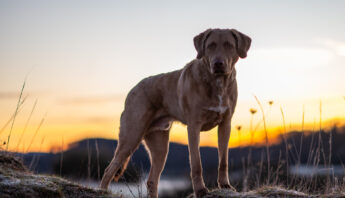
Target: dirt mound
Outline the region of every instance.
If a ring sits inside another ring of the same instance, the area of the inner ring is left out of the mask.
[[[45,197],[58,197],[56,198],[65,197],[123,197],[119,195],[114,195],[107,191],[85,187],[66,180],[59,177],[42,175],[36,175],[27,170],[19,158],[15,157],[13,154],[5,152],[0,152],[0,197],[6,198],[7,197]]]
[[[282,187],[276,186],[265,186],[258,188],[258,189],[247,192],[236,192],[231,190],[223,189],[217,189],[210,191],[206,196],[205,194],[204,198],[268,198],[275,197],[296,198],[317,198],[315,197],[330,198],[345,197],[345,193],[341,192],[335,192],[327,194],[319,195],[312,195],[301,192],[300,192],[293,190],[288,190]],[[190,194],[187,198],[195,198],[194,194]]]
[[[217,189],[210,191],[206,196],[205,194],[204,198],[254,198],[273,197],[293,197],[300,198],[309,197],[311,196],[300,192],[299,192],[291,190],[287,190],[283,188],[277,187],[261,187],[259,189],[247,192],[236,192],[231,190],[225,189]],[[187,197],[189,198],[194,198],[194,194],[192,194]]]
[[[11,169],[13,170],[26,172],[27,171],[26,167],[25,167],[20,159],[12,154],[7,152],[0,152],[0,170],[7,169]]]

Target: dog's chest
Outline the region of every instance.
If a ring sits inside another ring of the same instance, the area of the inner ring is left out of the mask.
[[[212,103],[203,108],[204,109],[203,113],[204,123],[202,127],[202,130],[210,130],[221,122],[224,116],[224,114],[228,109],[229,108],[224,101],[224,97],[222,95],[218,95],[217,98],[216,102],[212,102]]]
[[[219,114],[224,114],[227,109],[228,109],[228,106],[224,105],[223,98],[222,94],[217,96],[218,100],[218,104],[214,105],[211,105],[205,108],[206,110]]]

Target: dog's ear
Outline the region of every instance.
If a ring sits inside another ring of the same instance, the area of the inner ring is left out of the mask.
[[[251,38],[248,36],[234,29],[229,30],[234,37],[236,41],[236,49],[238,54],[240,58],[245,58],[247,56],[247,52],[249,49],[251,45]]]
[[[213,29],[208,29],[198,35],[194,37],[193,42],[194,40],[194,45],[197,52],[197,58],[199,59],[203,57],[204,55],[204,51],[205,43],[210,34],[212,30]]]

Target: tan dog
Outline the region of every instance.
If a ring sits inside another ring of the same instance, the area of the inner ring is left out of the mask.
[[[143,140],[150,156],[151,167],[147,182],[147,188],[150,197],[158,197],[158,184],[161,173],[164,167],[168,151],[169,131],[173,121],[178,121],[187,125],[191,174],[193,186],[196,197],[201,197],[208,192],[203,180],[199,148],[200,132],[209,130],[218,125],[218,149],[219,159],[218,184],[220,188],[232,188],[229,182],[228,171],[228,144],[230,135],[231,121],[237,101],[237,87],[235,65],[239,58],[245,58],[251,43],[250,38],[234,29],[209,29],[194,38],[194,44],[197,51],[197,58],[186,65],[183,69],[146,78],[137,84],[129,93],[125,102],[125,108],[121,116],[120,125],[119,142],[112,160],[106,169],[100,185],[101,188],[106,189],[113,178],[117,181],[124,171],[131,156]]]

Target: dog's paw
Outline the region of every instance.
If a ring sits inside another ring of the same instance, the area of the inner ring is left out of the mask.
[[[195,193],[195,197],[198,198],[202,198],[206,195],[207,195],[209,191],[208,190],[207,188],[203,188],[201,189],[196,191]]]
[[[232,186],[229,184],[219,184],[219,188],[224,189],[228,189],[236,192],[236,189]]]

